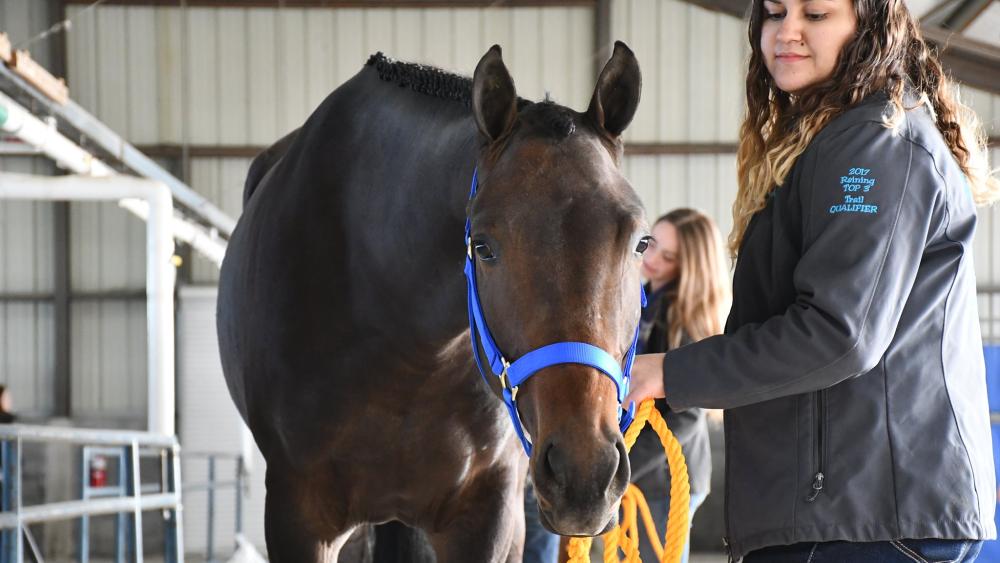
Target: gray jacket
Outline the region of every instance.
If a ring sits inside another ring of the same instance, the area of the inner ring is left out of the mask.
[[[926,109],[911,110],[897,133],[883,126],[886,96],[878,95],[838,117],[821,131],[798,160],[788,178],[749,223],[734,275],[734,303],[725,333],[669,352],[664,359],[665,388],[671,408],[706,407],[725,409],[727,542],[734,560],[764,546],[836,540],[875,541],[908,538],[986,539],[996,537],[994,514],[996,491],[972,251],[976,217],[969,186]]]

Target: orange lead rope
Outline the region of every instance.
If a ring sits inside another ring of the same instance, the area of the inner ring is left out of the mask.
[[[689,523],[690,490],[687,469],[680,444],[669,429],[660,413],[656,410],[652,399],[647,399],[638,408],[635,419],[626,432],[624,437],[627,450],[631,449],[640,431],[648,422],[658,435],[665,450],[671,477],[669,513],[663,545],[660,541],[647,503],[639,488],[630,483],[621,501],[622,520],[619,526],[602,536],[604,541],[604,563],[639,563],[639,531],[637,514],[641,514],[643,524],[660,563],[676,563],[680,561],[685,545]],[[592,538],[572,538],[567,549],[569,563],[590,563],[589,555]],[[624,559],[619,559],[619,549],[624,555]]]

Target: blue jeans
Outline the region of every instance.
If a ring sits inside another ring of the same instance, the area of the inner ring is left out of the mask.
[[[841,541],[817,543],[799,543],[791,545],[770,547],[752,552],[743,558],[743,563],[956,563],[969,563],[975,561],[984,543],[977,540],[905,539],[883,542],[849,542]]]
[[[548,531],[540,524],[536,500],[533,491],[533,487],[529,479],[525,487],[524,507],[526,528],[523,563],[554,563],[558,560],[559,536]],[[669,500],[660,498],[652,500],[648,499],[651,513],[657,525],[659,537],[662,539],[665,529],[665,521],[669,511]],[[657,561],[645,533],[641,533],[640,555],[642,562],[653,562]],[[706,498],[707,494],[696,494],[691,496],[689,514],[692,519],[698,508]],[[690,527],[681,562],[687,563],[690,550]]]
[[[662,543],[666,530],[666,522],[669,512],[669,499],[661,497],[653,499],[647,499],[652,517],[656,525],[658,537]],[[640,518],[640,527],[642,531],[640,535],[640,558],[643,563],[660,561],[656,556]],[[705,492],[690,495],[689,514],[689,523],[693,518],[695,513],[707,496]],[[690,524],[684,547],[680,563],[688,563],[690,551]]]
[[[560,537],[546,530],[541,523],[533,488],[533,484],[530,479],[526,479],[524,499],[525,529],[525,540],[523,554],[523,563],[557,563]]]

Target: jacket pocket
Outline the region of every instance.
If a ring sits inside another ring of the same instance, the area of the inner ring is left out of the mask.
[[[811,503],[817,498],[824,488],[826,459],[827,437],[827,403],[826,389],[814,393],[815,417],[814,456],[815,470],[809,492],[804,500]]]

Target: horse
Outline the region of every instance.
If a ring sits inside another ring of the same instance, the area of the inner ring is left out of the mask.
[[[623,132],[635,114],[642,82],[635,54],[620,41],[600,74],[588,109],[581,113],[547,100],[535,103],[518,97],[499,45],[485,52],[471,79],[431,67],[394,61],[377,52],[356,75],[331,93],[301,127],[254,159],[244,191],[244,210],[228,244],[219,282],[217,325],[222,363],[229,392],[266,460],[265,534],[271,562],[335,561],[352,530],[369,523],[398,522],[424,531],[439,562],[519,562],[523,543],[523,485],[530,470],[544,526],[562,535],[597,535],[616,525],[618,504],[630,477],[620,426],[622,391],[597,368],[579,363],[552,364],[514,390],[518,432],[502,399],[504,378],[482,376],[475,363],[484,346],[471,335],[464,263],[474,263],[479,303],[498,347],[511,359],[552,342],[581,341],[619,362],[627,357],[640,314],[639,259],[648,229],[642,204],[621,172]],[[479,189],[470,201],[474,175]]]

